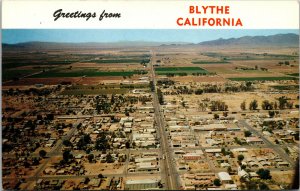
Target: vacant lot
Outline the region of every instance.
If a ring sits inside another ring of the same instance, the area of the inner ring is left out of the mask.
[[[227,64],[231,62],[225,61],[192,61],[193,64]]]

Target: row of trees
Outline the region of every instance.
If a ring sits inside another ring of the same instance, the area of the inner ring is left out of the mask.
[[[157,94],[159,103],[162,105],[164,104],[164,99],[162,91],[159,89],[157,89]]]
[[[210,107],[211,111],[227,111],[228,109],[228,105],[225,104],[225,102],[219,101],[211,101],[211,103]]]
[[[287,100],[290,100],[287,97],[283,96],[279,98],[278,97],[278,102],[271,102],[268,100],[264,100],[261,105],[261,108],[264,110],[271,110],[276,109],[274,110],[280,109],[280,110],[288,108],[288,109],[292,109],[293,107],[293,102]],[[249,105],[249,109],[252,110],[256,110],[258,108],[258,104],[257,100],[252,100]],[[246,110],[246,103],[247,102],[243,101],[240,106],[240,107],[242,110]]]

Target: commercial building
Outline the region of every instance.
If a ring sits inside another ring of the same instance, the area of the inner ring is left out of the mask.
[[[151,189],[158,188],[158,185],[159,181],[155,179],[144,179],[140,180],[127,180],[125,183],[125,190],[134,190]]]

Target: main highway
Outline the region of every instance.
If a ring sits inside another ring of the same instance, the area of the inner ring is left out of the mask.
[[[178,183],[174,168],[174,166],[172,162],[172,154],[170,148],[168,144],[168,136],[165,130],[164,121],[164,119],[161,112],[160,105],[158,98],[155,73],[153,65],[156,62],[154,50],[151,51],[152,54],[151,61],[150,61],[151,79],[153,82],[154,86],[153,99],[153,103],[155,110],[155,114],[156,124],[158,128],[158,132],[160,140],[160,147],[162,155],[161,164],[161,171],[163,172],[162,176],[164,176],[165,184],[166,184],[164,188],[164,189],[173,190],[177,190],[178,188]]]

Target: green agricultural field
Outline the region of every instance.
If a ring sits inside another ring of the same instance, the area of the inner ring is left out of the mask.
[[[281,77],[249,77],[233,78],[228,78],[229,80],[236,81],[269,81],[284,80],[293,80],[297,79],[293,77],[283,76]]]
[[[14,80],[14,79],[18,79],[25,76],[32,74],[36,72],[41,71],[41,69],[32,69],[30,70],[7,70],[3,71],[2,76],[3,81]]]
[[[204,55],[209,57],[221,59],[228,60],[233,60],[237,61],[242,60],[294,60],[298,59],[298,56],[293,55],[277,54],[268,54],[264,53],[260,54],[248,53],[233,54],[229,54],[210,52],[205,52],[207,53],[203,53],[200,55]]]
[[[289,74],[286,75],[288,75],[296,77],[299,77],[299,73],[293,73]]]
[[[49,71],[35,75],[32,76],[32,78],[42,78],[61,77],[83,77],[83,76],[87,77],[91,77],[110,76],[131,76],[135,74],[139,74],[142,72],[138,71],[101,71],[89,69],[86,69],[82,70],[67,70],[69,71],[55,70]]]
[[[299,85],[278,85],[274,86],[270,86],[273,88],[279,90],[299,90]]]
[[[204,69],[199,67],[161,67],[159,68],[155,68],[155,72],[159,75],[174,75],[195,74],[195,73],[206,74],[209,72]]]
[[[192,61],[193,64],[227,64],[231,62],[225,61]]]

